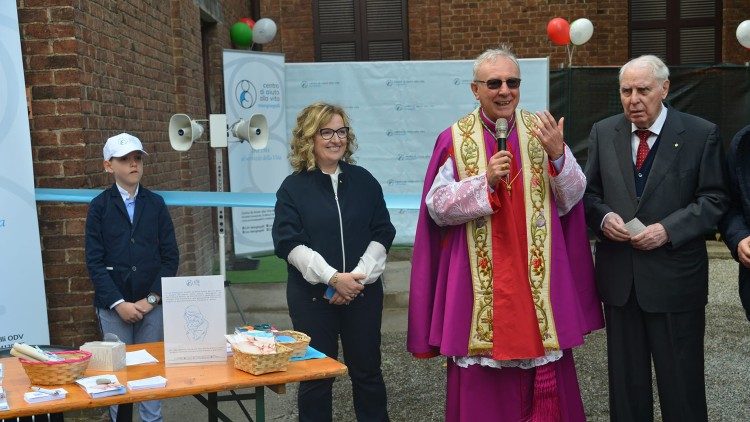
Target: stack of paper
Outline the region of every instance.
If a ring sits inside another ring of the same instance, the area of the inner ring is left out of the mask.
[[[155,376],[153,377],[137,380],[128,381],[127,385],[130,390],[138,390],[158,388],[162,388],[166,386],[167,379],[161,376]]]
[[[9,406],[7,402],[6,394],[2,386],[0,386],[0,411],[9,410]]]
[[[120,383],[115,375],[98,375],[80,379],[76,381],[90,397],[95,398],[105,397],[123,394],[127,392],[126,388]]]
[[[34,403],[50,401],[56,400],[60,400],[66,398],[67,394],[67,390],[61,388],[45,390],[47,389],[40,389],[44,391],[33,391],[24,393],[24,400],[28,403]]]

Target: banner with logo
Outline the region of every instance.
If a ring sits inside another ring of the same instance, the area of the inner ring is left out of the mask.
[[[227,121],[230,126],[240,119],[249,119],[256,114],[263,114],[267,118],[269,130],[268,147],[255,151],[245,142],[241,142],[230,135],[228,148],[230,192],[257,193],[275,193],[283,180],[291,172],[287,157],[288,137],[286,133],[286,121],[284,91],[285,83],[284,58],[282,54],[232,50],[225,50],[223,56],[225,101]],[[273,252],[271,233],[274,215],[274,208],[258,208],[238,207],[232,209],[233,233],[235,254],[258,255]]]
[[[421,194],[424,177],[437,135],[458,119],[478,106],[470,88],[474,61],[458,61],[345,62],[341,63],[291,63],[286,65],[286,118],[289,129],[294,126],[297,113],[308,104],[317,101],[331,102],[343,106],[352,119],[352,126],[359,147],[355,155],[358,164],[369,170],[380,182],[386,194]],[[533,111],[548,109],[549,97],[549,59],[520,59],[522,81],[520,106]],[[396,243],[411,244],[414,238],[417,215],[417,210],[390,209],[391,217],[397,230]]]
[[[11,346],[14,342],[26,342],[32,344],[49,344],[49,337],[46,300],[34,186],[31,146],[18,20],[15,2],[0,2],[0,90],[2,97],[0,104],[0,149],[4,163],[0,168],[0,261],[2,294],[0,292],[0,348]]]

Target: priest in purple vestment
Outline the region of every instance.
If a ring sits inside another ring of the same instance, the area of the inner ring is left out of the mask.
[[[521,77],[518,61],[507,46],[486,51],[475,60],[471,89],[481,106],[439,134],[425,178],[412,262],[407,349],[417,358],[447,357],[446,421],[494,420],[513,421],[585,421],[584,412],[571,349],[582,344],[584,335],[603,326],[602,308],[594,287],[592,262],[581,202],[587,180],[563,139],[563,118],[556,121],[548,111],[533,113],[519,109]],[[496,123],[507,140],[507,147],[500,151],[496,137]]]

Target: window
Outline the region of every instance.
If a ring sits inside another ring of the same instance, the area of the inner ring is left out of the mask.
[[[654,54],[665,60],[668,65],[693,64],[713,64],[721,61],[721,33],[722,23],[721,18],[722,4],[721,0],[630,0],[630,57],[636,57],[645,54]]]
[[[315,43],[315,61],[363,61],[386,60],[409,60],[406,0],[313,0]]]

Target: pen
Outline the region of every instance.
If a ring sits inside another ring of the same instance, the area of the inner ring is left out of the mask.
[[[30,388],[34,391],[50,395],[58,395],[61,393],[57,390],[51,389],[48,389],[40,387],[33,386]]]

